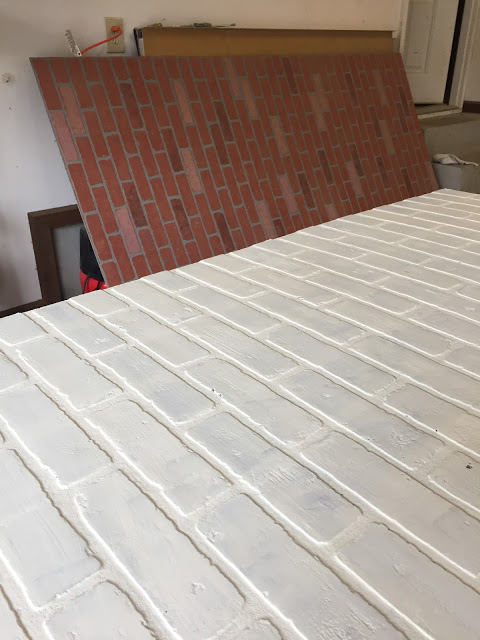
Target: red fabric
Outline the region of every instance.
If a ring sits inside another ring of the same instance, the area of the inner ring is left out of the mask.
[[[91,277],[80,271],[79,275],[81,288],[83,293],[88,293],[100,289],[106,289],[107,287],[106,283],[102,281],[99,281]]]
[[[199,58],[69,58],[33,59],[32,63],[87,229],[109,286],[163,269],[175,267],[342,216],[431,191],[437,187],[416,116],[401,58],[398,54],[338,56]]]

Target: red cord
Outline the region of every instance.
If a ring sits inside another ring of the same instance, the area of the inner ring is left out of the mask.
[[[81,50],[80,54],[83,54],[89,50],[103,44],[108,43],[108,42],[117,38],[122,34],[122,29],[118,26],[113,26],[112,25],[111,30],[115,35],[113,35],[113,36],[96,43],[89,46],[82,50]]]

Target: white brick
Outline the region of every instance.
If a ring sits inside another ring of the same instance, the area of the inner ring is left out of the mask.
[[[265,310],[283,319],[287,320],[337,343],[342,344],[353,338],[361,336],[364,332],[355,327],[351,324],[339,319],[331,317],[322,311],[307,306],[276,293],[268,293],[255,299],[252,304]]]
[[[290,370],[295,367],[295,363],[290,359],[264,344],[225,324],[209,317],[203,317],[185,324],[184,330],[205,344],[248,369],[268,379],[276,377]]]
[[[354,235],[343,238],[342,243],[364,249],[366,251],[392,257],[413,264],[420,264],[426,261],[428,257],[421,253],[413,250],[409,250],[404,247],[367,237],[361,237]]]
[[[296,262],[295,257],[291,258],[280,255],[275,255],[270,252],[259,249],[254,246],[238,252],[236,255],[243,260],[247,260],[257,265],[262,265],[289,275],[297,277],[305,277],[314,273],[317,269],[301,262]],[[297,256],[302,256],[300,252]]]
[[[202,385],[220,395],[223,402],[237,410],[259,427],[264,429],[280,440],[287,442],[296,441],[314,433],[323,425],[321,421],[289,401],[275,393],[263,384],[247,375],[235,367],[219,360],[209,360],[193,366],[186,371],[188,375]]]
[[[119,403],[89,415],[89,421],[107,435],[114,445],[116,450],[134,467],[138,469],[153,483],[161,487],[169,499],[184,512],[188,513],[204,505],[207,500],[217,495],[227,488],[229,484],[222,475],[198,455],[189,449],[163,425],[133,402],[128,401]]]
[[[99,290],[68,299],[69,302],[81,307],[94,315],[102,317],[121,310],[127,308],[126,304],[106,291]]]
[[[36,387],[33,386],[20,391],[14,391],[0,396],[0,415],[23,443],[62,483],[67,484],[78,480],[108,463],[109,459],[75,422],[52,401]]]
[[[435,431],[448,437],[480,455],[480,418],[474,416],[445,400],[436,397],[412,385],[407,385],[401,389],[390,394],[385,403],[388,406],[409,417],[420,424],[428,427]]]
[[[208,355],[206,350],[171,328],[158,322],[150,316],[137,309],[131,309],[127,311],[113,315],[106,321],[130,338],[151,351],[157,356],[175,366],[187,363]]]
[[[448,235],[448,236],[461,238],[465,241],[473,241],[480,242],[480,232],[470,229],[466,229],[451,225],[443,225],[438,228],[438,233],[444,236]]]
[[[470,318],[474,320],[480,318],[480,305],[470,300],[466,300],[455,293],[447,293],[437,290],[429,288],[417,282],[411,281],[406,278],[393,278],[381,284],[388,290],[424,303]]]
[[[333,240],[337,240],[341,238],[345,235],[342,231],[336,229],[331,225],[322,224],[315,226],[309,227],[299,231],[301,234],[313,236],[325,239]]]
[[[480,345],[480,326],[476,323],[470,321],[436,309],[428,308],[423,308],[415,310],[410,316],[410,319],[420,324],[443,333],[448,336],[462,340],[473,344]],[[436,334],[431,333],[432,338],[439,338]]]
[[[83,409],[120,393],[118,387],[101,375],[89,364],[74,353],[65,345],[52,337],[24,344],[19,349],[23,360],[50,386],[63,396],[77,409]]]
[[[469,284],[460,289],[457,293],[461,295],[475,300],[480,301],[480,286],[477,286]]]
[[[328,307],[328,312],[348,320],[354,324],[364,328],[368,327],[369,329],[387,336],[394,340],[405,344],[431,355],[438,355],[447,351],[450,347],[449,340],[421,327],[416,326],[410,322],[393,316],[380,310],[353,300],[345,300]],[[415,317],[415,311],[411,317]]]
[[[480,522],[469,516],[462,510],[424,486],[405,473],[397,469],[377,455],[369,452],[361,445],[340,434],[335,434],[307,448],[304,453],[305,458],[329,473],[388,517],[397,522],[415,536],[437,550],[452,561],[474,575],[480,570],[480,557],[476,551],[480,537]]]
[[[415,380],[418,384],[423,385],[449,398],[464,404],[480,408],[480,398],[478,381],[474,380],[468,376],[444,366],[408,349],[376,336],[367,338],[355,344],[353,350],[370,360],[384,366],[389,369]]]
[[[442,461],[441,465],[431,472],[429,477],[437,486],[455,496],[477,510],[480,510],[480,495],[478,491],[480,466],[479,462],[461,452],[455,452]]]
[[[360,513],[358,509],[348,502],[314,474],[272,446],[258,435],[228,414],[217,414],[190,430],[188,434],[193,440],[200,443],[234,472],[260,491],[264,498],[270,502],[275,509],[318,542],[327,541],[348,526]]]
[[[334,227],[334,229],[339,229],[343,233],[349,225],[345,224],[346,222],[360,225],[363,229],[364,226],[373,227],[382,227],[385,223],[376,216],[376,210],[374,209],[355,214],[352,214],[336,219],[328,224],[328,227]],[[358,232],[362,232],[360,228]]]
[[[397,259],[377,254],[370,254],[360,259],[360,261],[368,265],[375,267],[380,270],[384,270],[387,273],[391,273],[405,277],[442,289],[449,289],[461,283],[458,279],[430,270],[424,267],[406,265],[405,262]]]
[[[227,321],[237,325],[250,333],[255,334],[259,333],[278,324],[278,321],[228,296],[208,287],[203,286],[199,286],[181,293],[180,297],[214,314],[219,316]]]
[[[442,442],[413,427],[402,420],[317,373],[310,371],[304,371],[289,378],[282,383],[281,388],[314,410],[319,412],[328,419],[375,446],[403,464],[412,467],[422,465],[443,448]]]
[[[425,229],[436,229],[440,224],[439,222],[426,221],[418,217],[414,217],[412,212],[401,211],[401,208],[387,205],[386,206],[376,209],[375,214],[378,219],[385,222],[397,222],[397,221],[409,226],[419,227]],[[384,229],[388,229],[388,224],[385,224]],[[410,212],[410,215],[406,214]]]
[[[235,640],[282,640],[278,631],[266,620],[261,620],[248,627],[235,636]]]
[[[337,273],[368,283],[377,283],[384,279],[388,276],[375,269],[370,269],[356,261],[349,261],[338,257],[320,253],[313,250],[307,250],[297,255],[294,259],[303,261],[315,265],[320,268]]]
[[[238,278],[230,274],[221,272],[214,268],[208,266],[204,263],[198,263],[181,268],[178,272],[198,282],[203,283],[240,298],[248,298],[261,292],[262,288]]]
[[[456,229],[466,229],[480,232],[480,223],[474,219],[462,219],[462,217],[453,215],[453,210],[451,213],[447,205],[442,213],[435,211],[423,212],[418,215],[424,219],[429,220],[435,223],[441,223],[447,225],[452,226]],[[463,204],[459,210],[465,210],[465,206]],[[475,212],[478,213],[478,209],[474,206]]]
[[[242,608],[243,600],[235,588],[206,557],[201,554],[187,537],[133,484],[123,474],[115,473],[86,488],[79,505],[85,518],[113,553],[142,587],[171,627],[185,640],[198,640],[209,638],[229,624]]]
[[[236,252],[229,254],[221,254],[208,259],[208,265],[213,266],[232,274],[242,273],[251,269],[252,265],[241,260],[236,257]]]
[[[141,281],[136,281],[127,283],[115,288],[115,293],[124,298],[129,300],[130,303],[140,307],[168,322],[172,324],[177,324],[191,318],[198,316],[200,312],[189,307],[185,304],[160,291],[157,287],[151,286]]]
[[[22,343],[35,338],[44,336],[46,334],[41,327],[24,314],[15,314],[10,316],[0,319],[0,342],[10,345],[14,345]]]
[[[2,470],[0,477],[0,518],[4,522],[0,528],[0,542],[2,551],[13,570],[21,581],[34,605],[41,607],[91,574],[100,567],[98,561],[86,551],[84,542],[50,502],[38,483],[12,451],[2,451],[0,455],[0,462]]]
[[[2,640],[28,640],[28,639],[23,630],[19,625],[17,615],[11,607],[5,596],[4,591],[0,587],[0,620],[2,635]],[[251,640],[255,640],[255,636],[251,636]],[[275,636],[271,636],[272,640],[276,640]],[[244,637],[249,640],[248,635]]]
[[[418,228],[407,224],[402,223],[403,221],[400,217],[398,222],[390,222],[384,225],[384,229],[406,236],[432,241],[441,245],[444,245],[452,247],[462,247],[466,245],[466,240],[460,237],[442,234],[436,231],[432,231]]]
[[[465,279],[473,281],[475,283],[480,283],[480,268],[445,259],[438,258],[429,262],[428,269],[429,269],[445,273]]]
[[[446,361],[456,367],[480,377],[480,350],[469,347],[463,347],[451,353],[446,357]],[[478,327],[477,332],[480,330]]]
[[[163,271],[143,278],[142,281],[153,285],[165,291],[175,293],[182,290],[187,289],[193,286],[192,282],[182,277],[176,271]]]
[[[309,278],[310,281],[337,293],[351,297],[373,305],[394,313],[404,313],[414,308],[416,304],[397,296],[389,293],[377,288],[368,286],[350,278],[328,272],[321,272]],[[384,286],[390,281],[386,280]]]
[[[200,528],[206,536],[264,596],[271,605],[289,619],[304,636],[311,638],[327,637],[347,629],[352,637],[375,639],[400,638],[401,634],[392,628],[380,614],[341,582],[335,575],[301,547],[297,546],[289,535],[257,506],[245,496],[238,496],[220,507],[200,524]]]
[[[18,367],[0,350],[0,391],[7,389],[26,380],[26,374]]]
[[[452,575],[404,540],[390,531],[384,526],[372,525],[362,536],[341,551],[340,558],[349,568],[363,579],[379,594],[418,625],[429,637],[438,640],[451,640],[455,638],[472,638],[480,637],[480,596]]]
[[[287,243],[292,243],[293,246],[298,245],[299,249],[307,247],[315,250],[349,259],[356,258],[363,254],[364,252],[344,245],[337,242],[328,240],[318,237],[311,236],[297,232],[287,236],[284,242]],[[345,237],[343,241],[345,243]]]
[[[270,333],[268,341],[286,351],[290,354],[302,359],[368,394],[373,394],[392,382],[394,378],[379,369],[368,364],[349,354],[318,340],[303,332],[293,327],[283,326]]]
[[[355,235],[361,237],[373,238],[377,240],[389,243],[398,242],[398,237],[392,233],[384,230],[384,227],[378,228],[372,228],[372,225],[368,223],[369,219],[374,218],[378,222],[383,222],[384,220],[377,211],[372,211],[368,213],[366,212],[361,216],[356,216],[340,219],[340,223],[339,228],[354,237]],[[346,235],[342,240],[348,242],[348,238]]]
[[[34,315],[41,318],[65,337],[73,342],[89,354],[95,355],[124,344],[123,340],[109,331],[96,321],[70,305],[62,303],[57,303],[43,308],[34,312]]]
[[[175,423],[181,423],[202,415],[211,409],[212,403],[205,396],[194,389],[180,378],[166,369],[149,357],[134,348],[130,348],[126,350],[112,352],[99,358],[112,372],[117,377],[132,388],[170,420]]]
[[[279,254],[287,256],[289,255],[293,255],[300,252],[302,248],[289,243],[284,241],[284,238],[280,238],[276,239],[271,239],[261,243],[255,245],[256,247]],[[289,238],[295,235],[297,234],[290,234]]]
[[[155,640],[153,636],[148,629],[145,622],[139,614],[128,597],[114,584],[104,582],[94,587],[74,600],[64,610],[54,614],[47,624],[49,631],[55,640],[111,640],[123,638],[135,640]]]
[[[311,304],[316,305],[334,300],[336,295],[326,291],[300,280],[267,268],[260,267],[251,270],[247,273],[241,275],[245,278],[280,292],[286,295],[303,300]],[[315,275],[310,278],[313,280],[320,276]],[[329,276],[333,274],[324,274]]]
[[[402,246],[410,247],[419,251],[424,252],[425,258],[432,256],[442,257],[458,261],[468,265],[476,266],[480,266],[480,254],[471,251],[455,249],[437,244],[437,243],[425,240],[415,239],[408,239],[402,243]]]

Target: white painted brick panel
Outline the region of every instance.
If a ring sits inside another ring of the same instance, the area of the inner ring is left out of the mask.
[[[116,638],[130,638],[134,640],[154,640],[152,633],[146,628],[146,624],[128,597],[111,583],[104,582],[96,586],[76,599],[63,611],[53,615],[48,624],[48,629],[55,640],[108,640]]]
[[[106,320],[108,324],[115,328],[121,333],[126,335],[136,343],[151,351],[154,355],[174,366],[178,366],[191,362],[208,355],[208,351],[166,325],[162,324],[142,311],[135,309],[131,309],[127,311],[112,315]]]
[[[373,525],[359,538],[340,552],[340,559],[380,594],[431,637],[437,640],[450,640],[464,636],[474,638],[480,636],[480,618],[478,614],[480,603],[480,594],[467,586],[400,537],[383,526]]]
[[[157,409],[168,419],[175,423],[182,423],[200,416],[209,411],[213,407],[211,401],[169,370],[135,348],[130,348],[123,351],[112,352],[101,357],[101,362],[106,365],[115,376],[133,389],[148,403],[152,405]]]
[[[319,563],[301,547],[297,545],[288,534],[255,504],[245,496],[238,496],[220,507],[200,523],[200,529],[205,535],[263,595],[272,606],[281,610],[301,633],[310,638],[318,638],[324,635],[323,630],[330,629],[336,635],[346,628],[353,637],[386,639],[402,637],[378,612],[348,588],[331,572]]]
[[[157,506],[121,473],[115,473],[88,487],[83,493],[84,498],[78,506],[85,518],[108,547],[111,553],[116,556],[147,593],[172,629],[186,640],[199,640],[208,638],[229,624],[240,611],[243,605],[243,598],[236,589],[222,574],[162,512]],[[132,556],[130,544],[134,539],[143,549],[141,556]]]
[[[74,353],[71,349],[56,339],[50,337],[21,345],[19,350],[22,360],[30,366],[39,376],[43,380],[77,409],[82,409],[90,406],[112,397],[119,393],[119,388],[99,373],[96,369]]]
[[[232,253],[0,320],[0,640],[203,640],[366,640],[395,638],[448,640],[480,637],[480,489],[480,195],[443,190],[310,228]]]
[[[30,452],[38,458],[58,479],[62,483],[68,484],[94,472],[110,461],[107,455],[90,439],[82,428],[76,423],[36,386],[21,390],[14,390],[0,396],[0,416]]]
[[[153,483],[159,486],[170,500],[182,510],[187,513],[199,508],[208,500],[216,496],[229,486],[225,478],[201,457],[187,448],[183,443],[164,426],[133,402],[120,402],[115,405],[90,414],[89,421],[103,432],[113,443],[118,452]],[[136,425],[136,429],[132,430],[132,425]]]

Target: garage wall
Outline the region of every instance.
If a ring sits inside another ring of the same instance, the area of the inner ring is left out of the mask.
[[[470,101],[480,101],[480,12],[479,10],[477,21],[477,29],[468,79],[465,100]]]
[[[40,5],[32,0],[24,0],[14,3],[9,0],[0,0],[0,74],[10,74],[0,84],[0,117],[2,137],[0,148],[0,311],[37,300],[40,295],[27,219],[28,211],[72,204],[75,200],[29,62],[29,56],[69,55],[63,33],[66,28],[72,29],[81,47],[103,38],[103,16],[122,16],[127,37],[127,55],[134,55],[133,27],[155,22],[169,26],[208,21],[217,24],[235,23],[237,27],[292,28],[371,30],[396,30],[398,23],[400,0],[299,0],[243,0],[239,2],[220,0],[184,0],[175,4],[164,0],[115,0],[86,0],[68,3],[63,0],[44,0]],[[104,55],[105,49],[99,46],[94,55]]]

